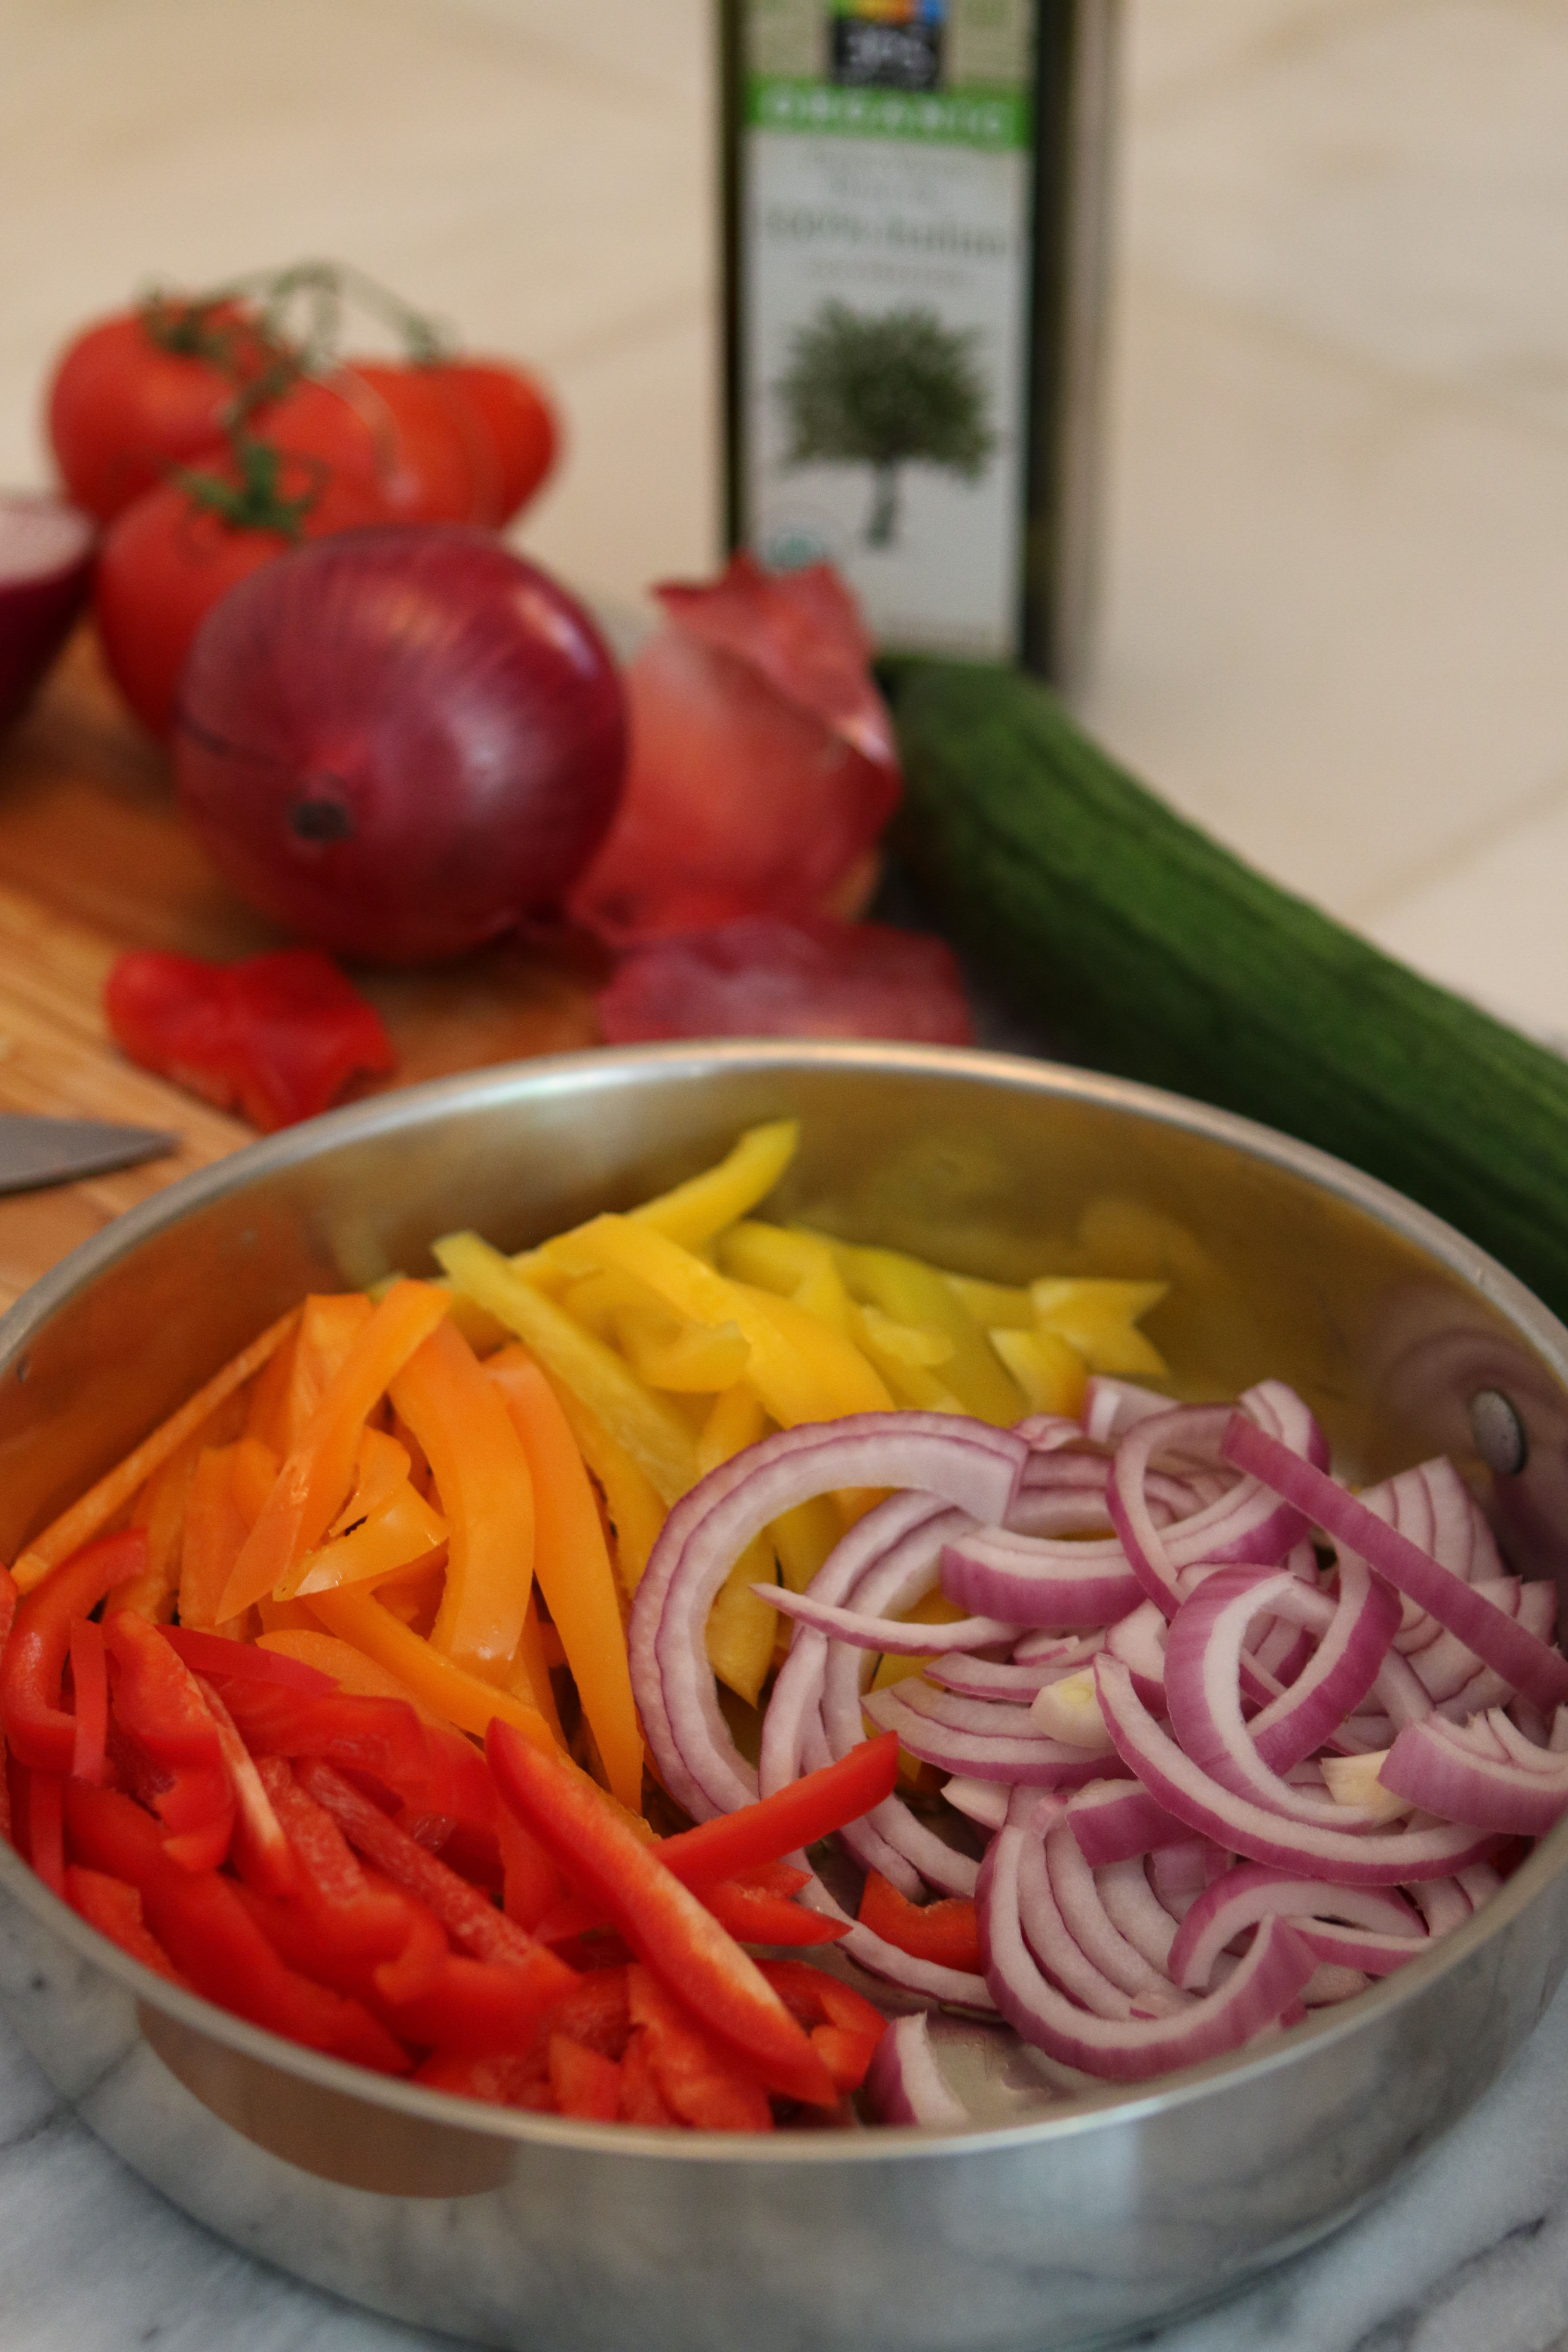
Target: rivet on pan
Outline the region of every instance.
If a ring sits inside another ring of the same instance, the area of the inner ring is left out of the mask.
[[[1525,1468],[1529,1451],[1527,1433],[1516,1407],[1505,1393],[1494,1388],[1485,1388],[1475,1392],[1470,1401],[1469,1414],[1474,1444],[1483,1461],[1498,1475],[1516,1475]]]

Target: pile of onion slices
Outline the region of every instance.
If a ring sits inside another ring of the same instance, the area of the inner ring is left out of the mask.
[[[1426,1950],[1494,1893],[1523,1848],[1568,1809],[1568,1663],[1553,1642],[1556,1587],[1508,1576],[1479,1507],[1453,1465],[1440,1457],[1356,1494],[1329,1472],[1327,1442],[1303,1401],[1280,1381],[1266,1381],[1230,1404],[1189,1406],[1103,1377],[1090,1381],[1082,1421],[1038,1415],[1008,1431],[961,1417],[904,1411],[782,1431],[720,1466],[672,1510],[636,1596],[631,1629],[633,1681],[656,1767],[672,1795],[700,1821],[771,1792],[882,1728],[946,1778],[936,1811],[894,1797],[841,1834],[853,1857],[910,1896],[968,1895],[977,1903],[983,1975],[913,1958],[852,1919],[839,1948],[904,1998],[1004,2021],[1063,2069],[1130,2082],[1207,2060],[1353,1993]],[[846,1486],[892,1490],[844,1536],[806,1592],[754,1588],[796,1622],[763,1719],[759,1766],[741,1757],[720,1707],[703,1643],[709,1606],[744,1549],[782,1510]],[[870,2091],[885,2119],[948,2124],[963,2119],[914,2009],[883,2042]],[[923,1673],[868,1691],[871,1664],[887,1655],[925,1659]],[[966,1614],[943,1624],[909,1622],[909,1612],[937,1587]],[[802,1898],[834,1918],[851,1919],[819,1876]]]

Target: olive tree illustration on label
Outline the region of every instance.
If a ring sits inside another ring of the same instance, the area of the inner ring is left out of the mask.
[[[970,482],[978,478],[996,445],[985,379],[975,355],[976,331],[950,327],[930,308],[913,307],[868,314],[835,299],[826,301],[792,338],[787,368],[775,387],[788,423],[788,467],[817,462],[866,465],[873,471],[872,495],[863,536],[867,548],[889,549],[899,538],[900,469],[914,463],[935,467]]]

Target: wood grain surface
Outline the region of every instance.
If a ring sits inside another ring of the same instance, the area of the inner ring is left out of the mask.
[[[69,1249],[161,1186],[254,1139],[247,1126],[128,1063],[109,1037],[101,1011],[102,986],[115,954],[129,947],[158,947],[226,961],[289,941],[228,892],[179,820],[168,758],[124,711],[103,672],[89,629],[74,640],[26,719],[0,741],[0,1110],[110,1118],[176,1131],[178,1151],[123,1172],[0,1200],[0,1308],[6,1306]],[[454,963],[415,971],[356,969],[352,976],[385,1018],[400,1058],[391,1086],[597,1042],[591,962],[564,950],[512,943]]]

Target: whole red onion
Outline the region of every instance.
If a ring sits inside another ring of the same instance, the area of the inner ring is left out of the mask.
[[[183,808],[224,877],[258,908],[328,950],[374,961],[413,963],[461,953],[557,905],[606,832],[620,795],[625,759],[625,703],[612,656],[587,614],[553,580],[485,532],[454,525],[394,525],[348,532],[297,548],[237,583],[202,622],[184,671],[174,740]]]

